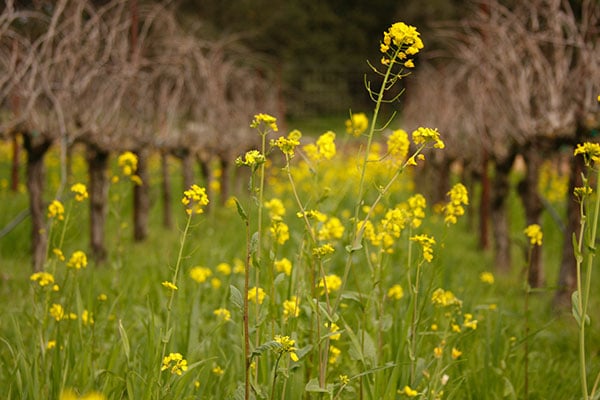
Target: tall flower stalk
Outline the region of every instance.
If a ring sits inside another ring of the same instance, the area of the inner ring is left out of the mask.
[[[574,152],[575,156],[582,155],[589,170],[596,173],[596,192],[592,210],[591,197],[593,190],[589,183],[588,178],[584,176],[583,186],[575,189],[575,194],[580,203],[581,224],[578,238],[573,237],[576,262],[577,280],[577,289],[572,295],[572,312],[579,328],[579,359],[580,379],[582,395],[584,400],[594,398],[600,376],[599,374],[590,394],[589,391],[587,377],[586,332],[586,327],[590,322],[590,318],[587,313],[589,304],[593,264],[595,255],[595,247],[600,209],[600,197],[598,193],[600,186],[600,169],[598,165],[600,161],[600,144],[587,142],[578,145]],[[587,221],[591,218],[591,226]]]

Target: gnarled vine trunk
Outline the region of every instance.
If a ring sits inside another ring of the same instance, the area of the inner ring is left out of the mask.
[[[107,254],[105,243],[105,226],[107,214],[108,192],[109,186],[107,170],[108,166],[109,152],[94,145],[88,143],[86,155],[89,171],[90,221],[90,243],[92,255],[96,262],[101,262],[105,261]]]
[[[141,185],[135,184],[133,192],[134,240],[137,241],[142,241],[146,239],[148,235],[148,221],[150,205],[149,182],[149,177],[147,161],[148,157],[148,153],[146,149],[135,152],[138,158],[137,170],[137,174],[140,178],[142,182]]]
[[[34,271],[42,271],[46,257],[47,247],[47,241],[48,241],[44,214],[45,210],[43,198],[44,186],[44,156],[52,144],[52,140],[44,137],[27,132],[23,134],[25,152],[27,152],[27,161],[26,182],[29,198],[29,209],[31,217],[32,237],[32,264]]]
[[[539,178],[539,172],[543,159],[540,146],[533,143],[526,147],[523,155],[526,163],[526,172],[523,180],[519,183],[518,192],[521,198],[524,208],[526,220],[526,226],[533,224],[540,224],[541,216],[543,209],[543,204],[538,190]],[[531,287],[542,287],[545,279],[542,258],[541,246],[533,246],[531,249],[528,272],[528,282]]]
[[[492,227],[494,235],[495,267],[499,272],[507,273],[511,267],[510,234],[507,207],[507,199],[510,192],[510,187],[509,176],[516,155],[512,154],[503,159],[496,161],[495,175],[493,179],[493,189],[491,195],[491,211]]]

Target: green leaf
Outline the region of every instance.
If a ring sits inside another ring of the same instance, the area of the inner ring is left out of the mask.
[[[317,378],[311,378],[305,387],[305,391],[309,392],[326,393],[333,394],[333,385],[331,384],[327,384],[325,388],[321,388],[319,384],[319,382]]]
[[[231,285],[230,286],[230,300],[233,306],[239,310],[240,311],[244,310],[243,309],[243,297],[240,291],[235,286]]]
[[[129,363],[130,357],[130,345],[129,341],[128,336],[122,324],[123,323],[120,319],[118,323],[118,327],[125,354],[128,361]]]
[[[572,294],[571,298],[572,304],[572,313],[579,327],[580,325],[581,327],[582,315],[582,310],[580,309],[579,302],[579,295],[578,291],[574,291]],[[587,326],[588,325],[590,324],[590,319],[589,315],[586,314],[584,318],[584,322]]]
[[[576,260],[577,264],[581,264],[583,261],[583,257],[579,249],[578,241],[577,240],[576,235],[574,232],[572,235],[572,244],[574,251],[574,256]]]
[[[237,211],[240,216],[243,220],[245,222],[249,221],[248,220],[248,216],[244,209],[240,203],[235,197],[234,200],[236,204]]]
[[[280,348],[282,347],[280,343],[273,340],[265,343],[264,343],[252,351],[250,358],[262,355],[265,351],[282,349]]]

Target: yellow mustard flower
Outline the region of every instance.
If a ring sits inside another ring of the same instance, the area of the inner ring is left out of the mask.
[[[60,393],[59,400],[106,400],[106,397],[102,393],[94,391],[85,394],[79,397],[72,389],[65,389]]]
[[[458,299],[455,296],[451,291],[446,291],[440,288],[439,288],[434,291],[432,295],[431,300],[434,305],[445,306],[456,305],[461,306],[462,302]]]
[[[457,348],[453,347],[451,353],[451,355],[453,359],[457,359],[462,355],[462,351],[458,350]]]
[[[86,267],[88,262],[86,254],[82,251],[75,251],[71,256],[68,262],[67,263],[67,267],[78,269],[84,268]]]
[[[196,266],[191,269],[189,273],[190,277],[195,281],[199,283],[203,283],[207,281],[208,278],[212,276],[212,272],[209,268],[200,266]]]
[[[284,258],[274,261],[274,266],[277,272],[283,272],[286,276],[290,276],[291,274],[292,269],[292,265],[291,261],[287,258],[284,257]]]
[[[363,133],[368,129],[369,122],[367,117],[365,113],[356,113],[351,115],[351,118],[345,121],[346,132],[356,137],[360,136]]]
[[[161,371],[164,371],[170,369],[171,373],[181,376],[183,372],[185,372],[188,368],[188,362],[183,358],[182,354],[178,353],[171,353],[164,357],[162,364]]]
[[[295,148],[300,145],[301,132],[297,130],[293,130],[286,138],[282,136],[275,140],[271,140],[270,144],[272,147],[276,147],[280,149],[284,154],[290,158],[293,158],[295,154]]]
[[[403,288],[399,284],[395,284],[388,290],[387,297],[391,299],[400,300],[404,295]]]
[[[65,316],[65,312],[63,307],[59,304],[53,303],[49,310],[50,315],[57,321],[58,321],[62,320]]]
[[[273,340],[281,346],[275,351],[279,354],[289,353],[290,357],[292,361],[297,362],[299,358],[296,353],[296,349],[294,346],[296,341],[288,336],[276,335]]]
[[[216,267],[216,271],[222,274],[227,276],[231,274],[232,272],[232,267],[227,263],[219,263]]]
[[[282,305],[283,309],[283,316],[286,320],[290,317],[298,317],[300,313],[299,301],[297,297],[296,296],[292,296],[289,300],[284,300]]]
[[[402,393],[409,397],[416,397],[418,394],[418,392],[408,386],[405,386],[402,391]]]
[[[276,118],[268,114],[260,113],[255,115],[250,125],[251,128],[259,128],[263,123],[267,127],[273,131],[278,131],[278,127],[276,123]]]
[[[259,304],[259,305],[262,304],[266,296],[266,292],[262,288],[258,287],[253,287],[248,290],[248,301]]]
[[[173,283],[169,281],[164,281],[160,284],[162,284],[162,286],[169,290],[174,291],[178,290],[178,287]]]
[[[223,376],[225,372],[225,370],[221,367],[218,365],[214,366],[211,371],[213,372],[212,373],[218,376]]]
[[[341,332],[339,327],[336,323],[332,322],[331,323],[327,322],[326,321],[325,326],[329,331],[329,338],[332,340],[339,340],[341,337]]]
[[[129,151],[127,151],[119,155],[117,162],[122,171],[123,175],[128,176],[132,176],[137,171],[138,159],[137,155]]]
[[[317,236],[318,240],[324,241],[338,239],[342,238],[345,229],[343,225],[340,220],[336,217],[332,217],[327,220],[321,227],[318,231]]]
[[[477,328],[478,321],[474,319],[473,320],[473,315],[469,313],[465,313],[464,316],[463,326],[466,328],[469,328],[473,330],[476,330]]]
[[[525,228],[524,233],[529,239],[530,240],[530,244],[536,246],[534,245],[541,246],[542,244],[543,234],[541,228],[538,224],[532,224]]]
[[[479,275],[481,282],[489,284],[494,284],[494,275],[490,272],[487,271],[483,272]]]
[[[231,319],[231,315],[230,311],[224,308],[221,308],[214,310],[213,313],[219,320],[224,321],[230,321]]]
[[[586,142],[582,144],[578,144],[574,152],[575,157],[580,154],[584,156],[585,163],[588,165],[591,163],[596,164],[600,161],[600,144],[598,143]]]
[[[52,274],[47,272],[38,272],[34,273],[30,276],[30,280],[38,283],[40,287],[44,287],[46,286],[54,283],[54,278]]]
[[[318,285],[319,288],[323,288],[322,294],[324,294],[325,289],[324,289],[326,285],[327,294],[338,290],[341,288],[342,282],[341,278],[338,275],[332,274],[329,275],[325,276],[325,279],[321,278]]]
[[[75,183],[75,184],[71,186],[71,192],[74,193],[75,199],[76,201],[81,202],[88,198],[88,194],[87,189],[85,185],[81,183]]]
[[[420,127],[412,132],[412,139],[414,144],[417,145],[431,143],[433,143],[433,147],[436,148],[443,149],[445,146],[444,142],[440,138],[439,132],[435,129],[422,127]]]
[[[400,162],[404,161],[408,153],[410,145],[407,132],[401,129],[397,129],[399,130],[394,130],[387,140],[387,146],[388,154],[392,157],[394,161]]]
[[[340,374],[338,378],[340,382],[341,385],[348,385],[350,381],[349,377],[346,375],[344,374]]]
[[[317,139],[316,144],[319,153],[321,157],[327,160],[331,160],[335,156],[336,152],[335,139],[336,135],[333,131],[328,131],[324,133]]]
[[[285,244],[290,238],[288,225],[283,222],[280,218],[275,218],[277,219],[273,219],[269,230],[275,242],[281,245]]]
[[[53,253],[60,261],[64,261],[65,259],[65,257],[61,249],[55,248],[53,249]]]
[[[212,288],[214,289],[218,289],[222,286],[222,282],[220,279],[215,277],[216,278],[212,278],[210,282]]]
[[[432,246],[436,243],[434,238],[429,236],[425,234],[415,235],[409,238],[410,240],[416,242],[420,244],[422,248],[423,257],[426,261],[431,262],[433,258],[433,248]]]
[[[49,340],[46,346],[47,351],[48,350],[52,350],[51,349],[55,348],[57,343],[56,340]]]
[[[204,212],[203,206],[204,208],[210,202],[206,193],[206,189],[195,184],[193,184],[188,190],[184,191],[184,196],[182,199],[182,203],[186,208],[186,212],[188,215],[195,214],[200,214]]]
[[[456,224],[457,220],[457,217],[464,215],[465,211],[463,206],[469,204],[468,196],[468,192],[465,186],[460,183],[456,183],[448,193],[450,200],[444,207],[445,217],[445,224]]]
[[[327,255],[331,254],[335,252],[335,250],[332,245],[328,243],[321,246],[316,247],[312,249],[312,254],[316,257],[321,258]]]
[[[342,353],[340,349],[332,345],[330,345],[329,348],[329,363],[332,364],[336,364],[341,354]]]
[[[48,215],[47,213],[48,218],[53,218],[57,220],[64,220],[64,207],[62,203],[58,200],[54,200],[49,204],[48,209]]]
[[[269,214],[270,218],[280,217],[284,216],[286,211],[282,201],[278,198],[274,198],[264,203],[265,208],[269,211]]]

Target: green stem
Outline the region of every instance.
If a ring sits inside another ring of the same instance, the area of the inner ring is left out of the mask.
[[[585,400],[589,399],[586,368],[585,329],[590,294],[592,273],[593,262],[595,254],[595,246],[598,224],[598,218],[600,211],[600,196],[598,192],[600,188],[600,167],[597,171],[596,194],[592,224],[586,256],[586,264],[584,288],[584,292],[581,291],[582,287],[580,267],[582,266],[578,262],[578,289],[581,314],[580,315],[579,348],[581,381],[583,398]],[[584,237],[582,232],[579,242],[579,246],[581,251]],[[582,230],[584,224],[582,222]]]
[[[164,331],[161,339],[163,343],[160,360],[161,364],[165,356],[168,343],[169,340],[166,336],[170,329],[171,317],[171,313],[175,295],[175,290],[171,290],[169,300],[167,306],[167,317]],[[179,271],[181,265],[181,261],[183,256],[183,252],[186,240],[191,223],[193,213],[189,213],[187,221],[182,236],[176,264],[172,280],[172,284],[176,285]],[[159,365],[159,385],[160,387],[162,374],[160,369],[163,365]]]

